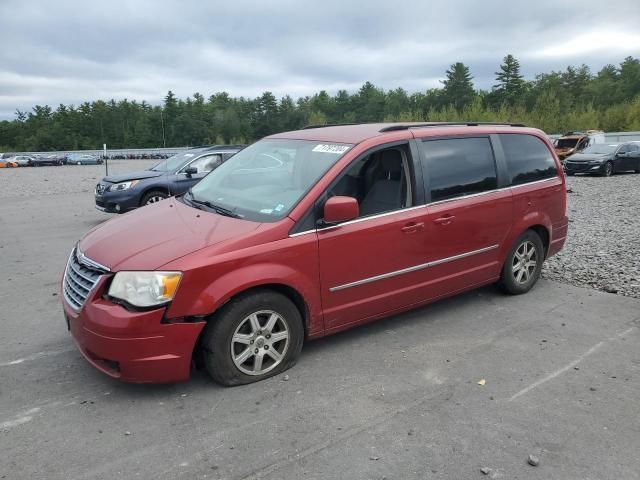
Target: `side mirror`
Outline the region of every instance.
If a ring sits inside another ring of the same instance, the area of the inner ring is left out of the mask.
[[[335,196],[330,198],[325,202],[324,209],[324,216],[323,220],[325,224],[332,224],[344,222],[355,219],[359,216],[359,206],[357,201],[354,197],[340,196]]]
[[[186,176],[190,178],[193,174],[197,174],[198,172],[197,168],[195,167],[189,167],[185,169],[184,172],[186,175]]]

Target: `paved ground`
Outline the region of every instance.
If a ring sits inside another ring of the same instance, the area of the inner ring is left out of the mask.
[[[72,347],[61,312],[58,283],[68,253],[80,234],[109,217],[93,209],[91,190],[100,171],[93,167],[70,167],[67,193],[46,190],[41,183],[15,188],[16,195],[6,194],[14,183],[0,180],[0,326],[0,478],[15,479],[209,478],[412,479],[440,478],[569,479],[640,479],[640,300],[544,281],[527,296],[505,297],[491,287],[309,344],[286,382],[282,376],[250,386],[224,389],[212,384],[203,373],[196,373],[189,383],[166,386],[137,386],[117,383],[94,371]],[[526,465],[529,453],[540,457],[539,467]],[[487,477],[480,472],[480,467],[492,469]]]

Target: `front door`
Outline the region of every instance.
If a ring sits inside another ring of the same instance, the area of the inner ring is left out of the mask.
[[[326,330],[331,331],[418,302],[417,293],[422,283],[427,260],[427,240],[426,233],[427,209],[416,200],[412,158],[407,145],[372,152],[357,159],[329,190],[328,195],[339,195],[355,197],[360,205],[360,217],[352,221],[318,230],[321,295]]]

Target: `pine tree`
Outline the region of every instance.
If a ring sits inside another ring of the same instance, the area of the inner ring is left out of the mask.
[[[460,62],[450,65],[450,69],[446,71],[446,79],[440,82],[444,85],[443,92],[444,105],[453,105],[459,111],[472,102],[476,94],[472,82],[473,78],[470,73],[469,68]]]
[[[494,99],[496,104],[506,104],[511,106],[520,102],[522,98],[526,84],[520,72],[520,65],[517,59],[513,55],[509,54],[503,58],[503,62],[500,66],[500,72],[495,72],[497,84],[493,86]]]

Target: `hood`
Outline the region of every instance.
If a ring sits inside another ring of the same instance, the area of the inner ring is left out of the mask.
[[[112,219],[94,228],[81,239],[79,246],[81,251],[88,257],[113,271],[126,270],[154,270],[171,261],[200,249],[230,239],[244,236],[258,228],[262,224],[197,210],[172,198],[161,202],[138,209],[126,214]]]
[[[166,172],[154,171],[148,170],[143,171],[137,171],[103,177],[103,182],[118,183],[131,180],[153,178],[162,176],[167,174]]]
[[[608,154],[589,154],[577,153],[567,158],[567,160],[574,162],[582,162],[599,161],[603,161],[609,158],[611,156]]]

